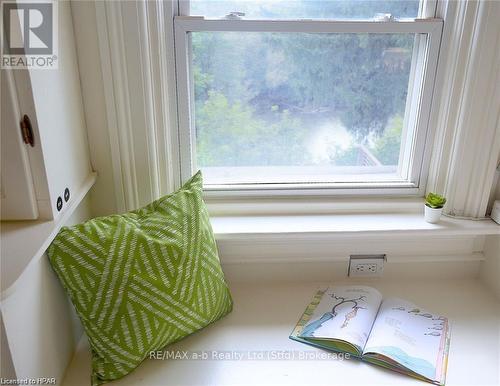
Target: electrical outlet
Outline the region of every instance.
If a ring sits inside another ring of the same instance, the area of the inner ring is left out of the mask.
[[[350,259],[349,266],[348,276],[353,277],[378,277],[382,275],[386,258],[386,254],[382,254],[378,255],[350,255]]]

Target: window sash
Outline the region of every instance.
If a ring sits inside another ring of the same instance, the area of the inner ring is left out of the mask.
[[[196,137],[194,121],[192,115],[194,108],[194,83],[191,70],[191,50],[189,32],[258,32],[311,33],[401,33],[427,34],[426,44],[422,44],[423,39],[417,39],[415,45],[407,99],[407,110],[417,109],[415,114],[405,113],[405,123],[402,135],[405,136],[407,125],[415,126],[415,134],[402,139],[402,145],[401,154],[413,154],[411,159],[401,159],[399,169],[400,175],[405,167],[408,172],[407,181],[393,182],[379,182],[287,184],[208,185],[204,188],[211,196],[280,195],[323,194],[327,195],[364,194],[382,195],[395,194],[408,195],[423,194],[427,177],[430,158],[430,149],[431,131],[428,126],[443,23],[442,19],[406,19],[394,21],[354,20],[245,20],[207,19],[197,16],[175,16],[174,21],[176,73],[177,77],[178,122],[180,153],[180,169],[182,182],[188,180],[192,174],[195,163]],[[422,79],[417,84],[416,79]]]
[[[177,33],[184,34],[187,32],[202,32],[213,31],[222,32],[226,31],[245,32],[324,33],[383,33],[387,34],[396,33],[439,33],[443,23],[442,19],[437,18],[415,19],[400,19],[392,21],[364,20],[312,20],[308,19],[290,20],[269,20],[261,19],[257,20],[245,19],[207,19],[202,16],[174,16],[174,25],[177,39]]]

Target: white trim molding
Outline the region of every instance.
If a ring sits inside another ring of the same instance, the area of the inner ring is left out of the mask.
[[[427,190],[444,194],[448,200],[445,210],[449,215],[455,216],[479,218],[485,216],[500,153],[500,77],[500,25],[497,21],[500,17],[500,2],[482,0],[462,2],[451,1],[438,5],[438,15],[446,19],[438,75],[441,82],[436,88],[442,90],[439,103],[435,103],[431,118],[431,124],[437,128]]]
[[[168,52],[173,52],[173,31],[169,31],[168,17],[165,13],[172,13],[173,2],[152,1],[148,2],[95,2],[98,29],[99,45],[104,82],[105,98],[118,211],[132,210],[148,203],[178,186],[174,178],[176,174],[172,170],[177,149],[176,137],[172,133],[176,132],[176,113],[169,108],[171,99],[175,97],[175,90],[170,87],[174,78],[173,65],[169,59]]]
[[[129,157],[125,157],[125,153],[130,153],[130,120],[124,103],[128,95],[128,89],[123,90],[124,69],[117,66],[123,56],[123,30],[121,22],[121,16],[113,15],[112,9],[117,10],[117,3],[107,2],[95,2],[101,64],[103,76],[108,132],[110,139],[112,165],[115,189],[116,208],[121,212],[136,204],[137,200],[137,195],[132,186],[135,175],[135,169],[133,159]],[[122,75],[120,80],[118,75]]]

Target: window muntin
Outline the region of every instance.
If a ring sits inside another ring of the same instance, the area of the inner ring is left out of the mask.
[[[389,13],[398,18],[417,18],[419,11],[419,0],[190,0],[190,15],[202,15],[208,18],[220,18],[232,12],[236,11],[245,13],[245,17],[251,19],[370,19],[379,13]]]
[[[216,173],[210,174],[210,170],[206,170],[205,174],[209,181],[213,177],[220,179],[204,186],[209,191],[232,192],[239,195],[248,192],[253,195],[260,190],[280,194],[302,194],[319,192],[319,194],[340,194],[358,192],[362,194],[379,194],[384,192],[402,194],[417,194],[422,188],[421,181],[425,182],[426,168],[423,156],[430,150],[426,145],[427,124],[430,108],[442,26],[442,21],[434,19],[381,22],[377,21],[273,20],[210,20],[198,17],[176,17],[175,22],[176,60],[177,75],[179,126],[181,157],[181,175],[184,180],[198,168],[196,122],[196,95],[200,96],[200,88],[195,86],[200,74],[195,65],[196,38],[191,38],[198,33],[218,32],[219,34],[233,32],[243,35],[249,33],[279,33],[283,35],[298,33],[302,35],[350,34],[365,35],[380,34],[413,36],[413,47],[401,141],[397,173],[392,175],[385,170],[381,173],[370,171],[371,178],[366,178],[366,173],[357,173],[359,168],[348,173],[337,173],[334,179],[325,179],[324,175],[331,176],[331,171],[318,168],[315,173],[303,169],[301,173],[279,170],[281,165],[266,168],[271,177],[265,180],[265,174],[255,166],[251,174],[247,166],[238,166],[242,169],[222,170],[211,169]],[[260,176],[261,180],[256,184],[254,176]],[[389,50],[389,56],[398,50]],[[306,179],[296,177],[307,175]],[[203,105],[198,99],[198,107]],[[291,173],[293,178],[286,179]]]

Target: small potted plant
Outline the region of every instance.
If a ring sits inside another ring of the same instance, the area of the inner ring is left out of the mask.
[[[437,223],[441,216],[443,208],[446,202],[446,198],[437,194],[433,193],[428,193],[425,200],[425,220],[430,223]]]

